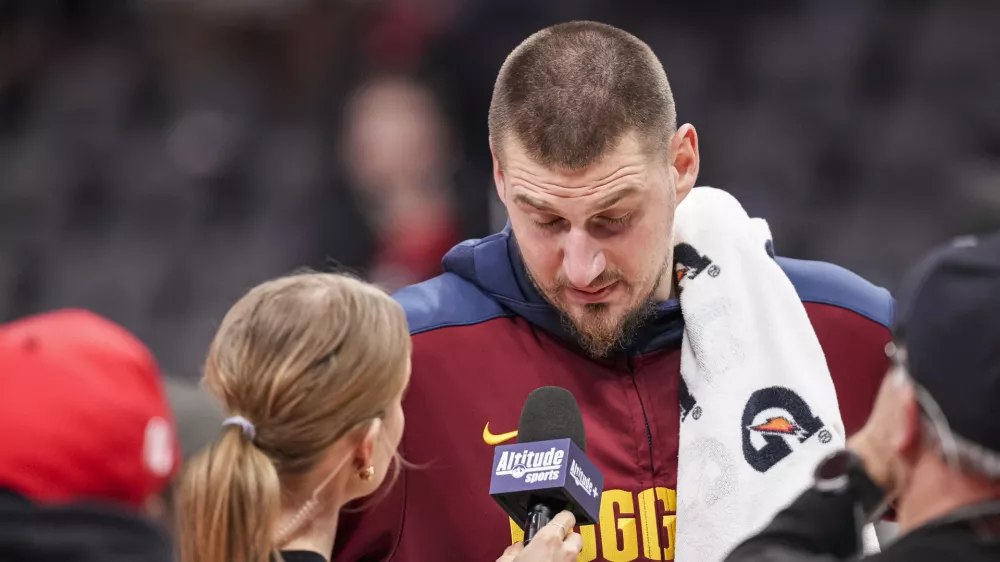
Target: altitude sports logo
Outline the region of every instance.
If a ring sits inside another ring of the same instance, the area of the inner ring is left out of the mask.
[[[584,490],[584,492],[595,498],[598,496],[597,490],[591,479],[585,474],[582,468],[578,465],[574,458],[571,462],[570,470],[569,474],[576,484],[578,486]]]
[[[520,452],[503,451],[494,473],[498,476],[508,475],[516,479],[524,479],[525,483],[533,483],[559,479],[560,471],[566,452],[553,447],[547,451],[538,452],[527,450]]]

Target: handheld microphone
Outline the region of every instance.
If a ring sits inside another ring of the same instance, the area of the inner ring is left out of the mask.
[[[567,510],[573,513],[579,525],[595,524],[599,517],[604,478],[585,455],[586,439],[582,417],[576,400],[567,389],[551,386],[538,388],[529,395],[522,409],[518,429],[518,444],[499,446],[495,450],[490,488],[490,495],[525,532],[525,545],[560,511]]]

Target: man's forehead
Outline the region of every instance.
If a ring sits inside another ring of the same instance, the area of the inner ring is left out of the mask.
[[[540,208],[545,206],[540,204],[544,200],[556,203],[561,199],[583,200],[605,206],[610,206],[623,198],[640,194],[647,190],[650,160],[642,152],[618,151],[611,153],[589,166],[578,170],[556,169],[546,167],[532,160],[521,148],[512,143],[510,147],[514,149],[506,153],[504,174],[507,179],[506,186],[514,202]]]
[[[537,195],[532,190],[517,186],[513,188],[512,202],[518,205],[530,207],[547,212],[556,212],[563,201],[572,200],[578,200],[584,202],[596,212],[610,208],[626,198],[641,194],[640,188],[635,185],[628,184],[622,187],[599,191],[589,192],[584,196],[560,195],[547,192]]]
[[[572,168],[549,164],[528,149],[514,135],[501,140],[501,146],[495,147],[505,172],[510,172],[512,168],[532,176],[543,177],[557,176],[565,180],[569,187],[579,186],[610,180],[620,168],[630,165],[649,165],[655,159],[644,148],[643,144],[633,132],[623,136],[618,144],[587,165],[577,168]]]

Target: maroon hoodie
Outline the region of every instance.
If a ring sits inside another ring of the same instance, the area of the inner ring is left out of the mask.
[[[407,425],[400,450],[406,459],[420,466],[405,470],[382,498],[358,514],[344,513],[334,554],[335,561],[493,562],[521,533],[488,495],[494,445],[513,441],[524,400],[531,391],[546,384],[564,387],[576,395],[587,432],[587,455],[606,477],[599,524],[578,528],[585,542],[580,561],[673,560],[679,426],[688,415],[698,416],[697,396],[690,396],[679,374],[683,321],[678,301],[663,302],[627,348],[600,362],[582,354],[562,326],[559,314],[542,298],[527,279],[513,236],[507,231],[458,245],[444,259],[445,274],[401,291],[395,296],[406,310],[413,341],[412,380],[404,405]],[[889,341],[893,302],[888,292],[839,267],[823,263],[776,258],[801,297],[825,353],[836,388],[846,431],[851,434],[864,424],[889,363],[883,349]],[[791,435],[774,446],[744,452],[750,464],[765,469],[794,454],[798,441]],[[785,424],[794,427],[801,404],[788,403]]]

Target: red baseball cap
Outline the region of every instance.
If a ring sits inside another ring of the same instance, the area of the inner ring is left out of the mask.
[[[139,507],[167,484],[177,470],[180,457],[174,422],[154,357],[142,343],[123,328],[95,314],[81,310],[61,310],[0,325],[0,428],[4,437],[0,450],[0,488],[12,490],[40,503],[60,503],[81,500],[105,501]]]

